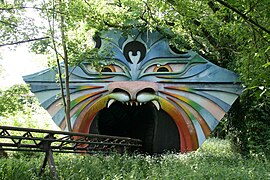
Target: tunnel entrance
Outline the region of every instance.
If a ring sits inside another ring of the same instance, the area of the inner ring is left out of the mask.
[[[179,151],[180,144],[180,140],[178,130],[173,120],[162,110],[157,110],[151,102],[145,104],[140,106],[132,106],[120,103],[121,102],[115,102],[109,108],[105,108],[100,111],[94,119],[90,129],[90,133],[96,133],[104,135],[108,135],[126,137],[134,138],[142,140],[143,144],[142,145],[141,151],[147,153],[151,154],[162,153],[166,151]]]

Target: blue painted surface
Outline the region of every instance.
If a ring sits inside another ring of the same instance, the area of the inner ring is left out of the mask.
[[[150,32],[140,33],[135,30],[133,35],[128,37],[123,37],[119,31],[111,31],[107,32],[103,32],[101,36],[101,50],[109,47],[114,53],[112,57],[105,58],[104,63],[108,60],[113,60],[111,66],[115,70],[111,72],[97,72],[89,69],[88,65],[90,60],[81,63],[77,68],[70,67],[70,86],[71,94],[80,93],[83,98],[86,94],[97,93],[80,102],[80,95],[72,96],[71,103],[76,104],[73,108],[72,121],[72,127],[77,127],[77,130],[83,129],[82,124],[88,124],[84,121],[92,121],[92,119],[85,118],[85,116],[96,116],[91,112],[94,107],[102,108],[107,105],[98,101],[99,99],[113,93],[109,91],[109,87],[116,82],[153,82],[158,88],[155,93],[158,96],[171,102],[177,109],[181,108],[171,101],[170,98],[185,104],[195,110],[204,120],[208,127],[203,125],[197,121],[191,121],[197,131],[198,145],[200,146],[209,134],[204,134],[207,128],[212,131],[217,125],[223,116],[230,108],[233,103],[243,90],[238,79],[238,75],[230,71],[217,66],[207,60],[191,50],[183,54],[177,54],[170,49],[167,39],[157,32]],[[23,77],[24,81],[30,85],[32,93],[39,93],[39,96],[42,101],[41,105],[46,109],[53,109],[52,105],[59,99],[60,87],[56,81],[56,73],[55,69],[48,69],[28,76]],[[50,110],[49,111],[55,122],[63,129],[66,127],[64,119],[64,110],[62,106],[57,112]],[[59,93],[48,96],[47,91],[59,90]],[[208,111],[213,108],[222,113],[220,115]],[[167,68],[168,72],[158,72],[159,67]],[[183,69],[173,69],[172,66],[179,67],[183,67]],[[200,96],[200,102],[197,102],[196,96]],[[178,94],[178,99],[171,94]],[[190,100],[183,102],[183,97]],[[185,91],[178,89],[186,88]],[[163,101],[157,102],[162,105]],[[128,44],[132,46],[127,48]],[[170,68],[175,70],[171,72]],[[191,143],[196,144],[196,142]]]

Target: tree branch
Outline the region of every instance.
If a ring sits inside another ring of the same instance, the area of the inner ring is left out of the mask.
[[[268,34],[270,34],[270,30],[267,29],[256,22],[249,17],[245,15],[245,14],[241,12],[237,9],[233,7],[229,4],[225,2],[222,0],[215,0],[224,6],[228,8],[239,15],[240,16],[245,20],[259,28]]]
[[[156,26],[159,26],[159,23],[154,17],[151,9],[147,2],[144,2],[145,5],[147,10],[149,11],[147,11],[150,17],[151,19],[152,17],[152,19],[156,24]]]
[[[28,43],[29,42],[41,40],[51,38],[49,37],[40,37],[42,38],[37,38],[31,39],[20,41],[8,43],[2,44],[0,44],[0,47],[12,45],[16,45],[24,43]]]
[[[12,26],[13,27],[17,27],[17,25],[15,24],[10,23],[6,21],[0,20],[0,23],[4,24],[11,27]]]
[[[0,8],[0,11],[9,11],[13,10],[26,9],[32,9],[42,11],[45,9],[40,7],[35,7],[21,6],[13,6],[15,7],[5,8]],[[61,15],[61,14],[64,15],[68,15],[60,11],[54,9],[54,8],[52,9],[46,9],[46,11],[51,11],[49,12],[57,13]]]
[[[193,22],[196,26],[200,27],[201,31],[202,31],[203,34],[211,45],[216,49],[220,46],[219,45],[215,38],[211,35],[209,31],[208,31],[203,27],[201,27],[200,26],[201,24],[198,20],[194,20]]]
[[[90,7],[91,7],[90,3],[85,0],[83,1]]]
[[[21,6],[13,6],[15,7],[4,8],[0,8],[0,11],[8,11],[20,9],[31,9],[42,10],[42,8],[36,7]]]
[[[249,12],[250,12],[254,10],[255,6],[259,3],[259,1],[255,1],[257,2],[254,2],[254,4],[250,4],[249,10],[243,14],[247,15]],[[252,2],[251,1],[251,3],[252,3]]]

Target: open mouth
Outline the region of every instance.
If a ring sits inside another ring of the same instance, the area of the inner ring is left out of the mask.
[[[114,99],[110,99],[107,103],[107,107],[103,108],[95,117],[90,128],[90,133],[96,133],[106,135],[118,136],[134,138],[140,139],[143,142],[141,150],[144,153],[154,154],[159,153],[163,153],[167,151],[179,151],[180,143],[180,139],[178,130],[172,118],[164,111],[160,107],[159,103],[155,100],[151,100],[147,102],[129,101],[125,102],[121,102]]]

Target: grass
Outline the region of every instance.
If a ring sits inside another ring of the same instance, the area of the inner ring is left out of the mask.
[[[55,154],[54,157],[58,175],[60,179],[84,180],[91,179],[158,179],[245,179],[270,179],[270,161],[262,156],[243,157],[239,154],[234,152],[232,147],[229,141],[209,138],[198,151],[185,154],[166,154],[158,156],[136,155],[120,155],[118,154],[85,156],[69,154]],[[10,154],[9,158],[0,158],[0,179],[21,179],[38,179],[38,174],[43,158],[43,154],[26,154],[17,152]],[[50,179],[49,170],[47,169],[42,179]]]

